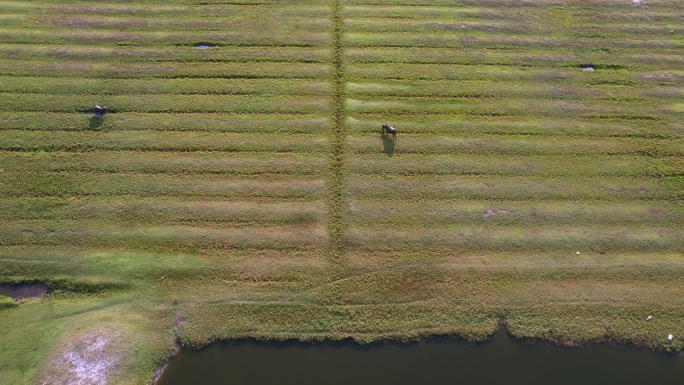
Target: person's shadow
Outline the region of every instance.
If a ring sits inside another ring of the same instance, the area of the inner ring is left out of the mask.
[[[99,116],[92,116],[89,121],[89,128],[92,129],[97,129],[101,127],[103,123],[104,119],[103,117]]]
[[[392,157],[394,153],[395,148],[396,140],[389,136],[390,135],[381,134],[385,154],[389,157]]]

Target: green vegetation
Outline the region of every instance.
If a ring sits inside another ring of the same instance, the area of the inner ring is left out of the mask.
[[[36,1],[0,1],[0,283],[45,282],[56,291],[48,298],[14,301],[0,295],[0,384],[61,383],[70,379],[68,351],[87,361],[96,347],[106,347],[106,377],[92,377],[115,384],[146,383],[180,344],[198,347],[220,339],[354,339],[361,342],[442,334],[485,340],[503,321],[514,336],[544,338],[570,345],[607,340],[666,350],[684,349],[684,78],[682,4],[680,0],[549,2],[541,0],[501,1],[406,0],[168,1]],[[114,111],[100,121],[86,113],[96,103]],[[382,122],[400,130],[396,142],[379,135]],[[205,51],[193,48],[200,43],[213,46]]]

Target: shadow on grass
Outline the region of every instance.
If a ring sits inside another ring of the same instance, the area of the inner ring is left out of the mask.
[[[396,141],[388,135],[381,134],[385,154],[389,157],[392,157],[394,153]]]
[[[92,129],[97,129],[101,127],[104,121],[104,117],[92,116],[89,121],[89,128]]]

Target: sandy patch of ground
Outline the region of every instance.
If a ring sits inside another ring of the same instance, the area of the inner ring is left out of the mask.
[[[122,357],[122,335],[121,331],[101,328],[93,330],[80,334],[60,345],[47,364],[39,383],[45,385],[69,384],[74,385],[98,385],[107,384],[112,377]]]

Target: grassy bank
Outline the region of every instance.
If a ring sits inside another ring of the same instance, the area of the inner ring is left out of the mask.
[[[678,1],[617,2],[598,0],[570,4],[524,1],[295,0],[257,3],[249,1],[195,3],[179,0],[135,2],[9,1],[0,4],[0,283],[45,281],[55,289],[51,297],[13,302],[0,297],[0,384],[60,383],[78,380],[71,367],[95,363],[103,370],[80,379],[118,384],[147,383],[178,343],[198,347],[219,340],[243,338],[320,340],[352,338],[361,342],[446,334],[485,340],[504,321],[513,336],[545,338],[567,344],[612,341],[671,351],[684,349],[684,193],[684,122],[681,5]],[[86,113],[94,104],[107,105],[114,112],[99,121]],[[383,122],[400,130],[396,142],[379,135]],[[100,346],[110,353],[101,357],[92,353]]]

